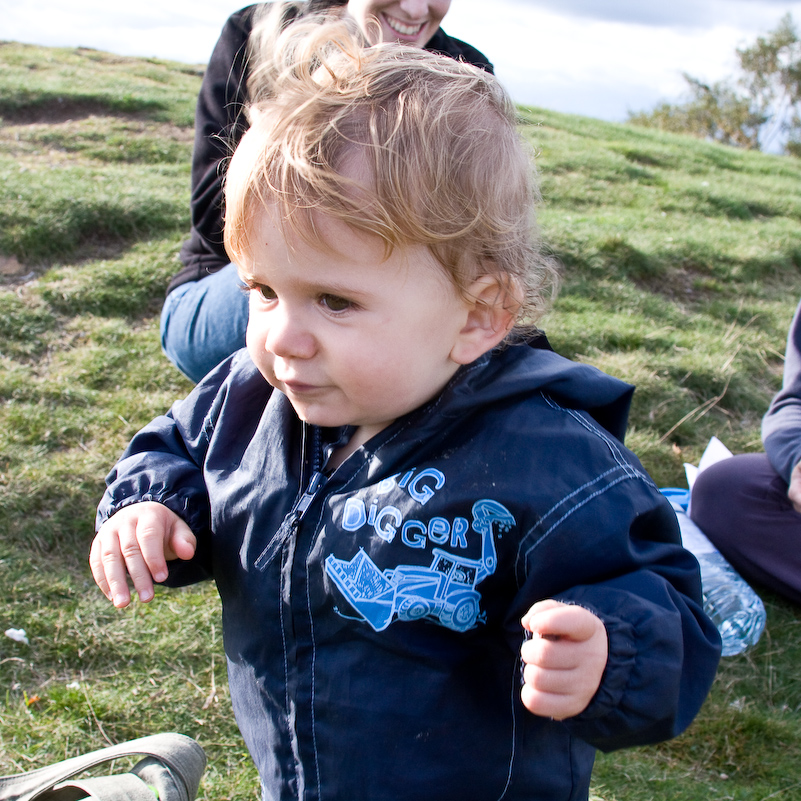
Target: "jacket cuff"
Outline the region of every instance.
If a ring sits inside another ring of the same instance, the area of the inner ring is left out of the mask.
[[[192,509],[192,495],[183,493],[155,493],[147,492],[140,495],[133,495],[125,498],[113,499],[106,493],[97,511],[95,525],[96,532],[108,519],[121,510],[136,503],[149,502],[160,503],[169,509],[186,522],[195,534],[209,528],[208,515]]]
[[[629,622],[615,618],[609,619],[599,615],[606,629],[608,641],[608,654],[607,663],[598,690],[585,710],[569,720],[579,723],[599,719],[620,706],[635,666],[636,656],[635,638],[633,626]]]

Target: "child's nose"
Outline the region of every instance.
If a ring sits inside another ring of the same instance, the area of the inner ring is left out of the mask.
[[[294,314],[280,304],[269,316],[265,341],[265,349],[276,356],[283,358],[309,358],[314,355],[316,348],[315,339],[312,333],[299,314]]]

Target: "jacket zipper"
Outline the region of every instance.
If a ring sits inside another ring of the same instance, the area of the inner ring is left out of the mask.
[[[280,551],[287,540],[295,534],[301,521],[314,500],[318,492],[324,485],[326,480],[325,475],[321,472],[322,450],[319,431],[316,427],[312,427],[312,456],[311,460],[312,468],[312,473],[306,488],[302,495],[297,499],[289,513],[285,517],[279,529],[253,564],[257,570],[262,571],[266,569]]]

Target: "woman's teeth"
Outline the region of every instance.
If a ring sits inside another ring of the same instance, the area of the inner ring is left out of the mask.
[[[395,32],[404,36],[415,36],[420,33],[424,25],[423,23],[414,24],[414,25],[402,22],[402,21],[392,17],[387,16],[385,18],[388,24]]]

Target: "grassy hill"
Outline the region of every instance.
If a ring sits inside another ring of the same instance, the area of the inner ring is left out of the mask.
[[[63,50],[0,42],[0,595],[0,629],[25,628],[30,645],[0,637],[0,774],[16,772],[116,741],[157,731],[179,730],[199,739],[211,759],[200,797],[211,800],[257,798],[256,778],[230,713],[216,594],[212,586],[159,592],[155,603],[114,611],[92,584],[85,560],[105,474],[132,434],[191,387],[159,351],[157,314],[187,228],[193,108],[202,70],[170,62],[125,58],[90,50]],[[683,461],[697,462],[710,436],[716,434],[734,451],[759,450],[759,419],[779,383],[786,330],[801,291],[801,161],[746,152],[648,130],[529,108],[521,110],[521,126],[537,154],[544,202],[541,217],[544,239],[564,265],[564,287],[545,328],[556,350],[637,384],[627,441],[660,485],[684,485]],[[799,798],[801,620],[797,610],[764,592],[769,618],[763,641],[747,655],[725,660],[709,700],[690,730],[671,744],[600,756],[594,790],[603,801]]]

